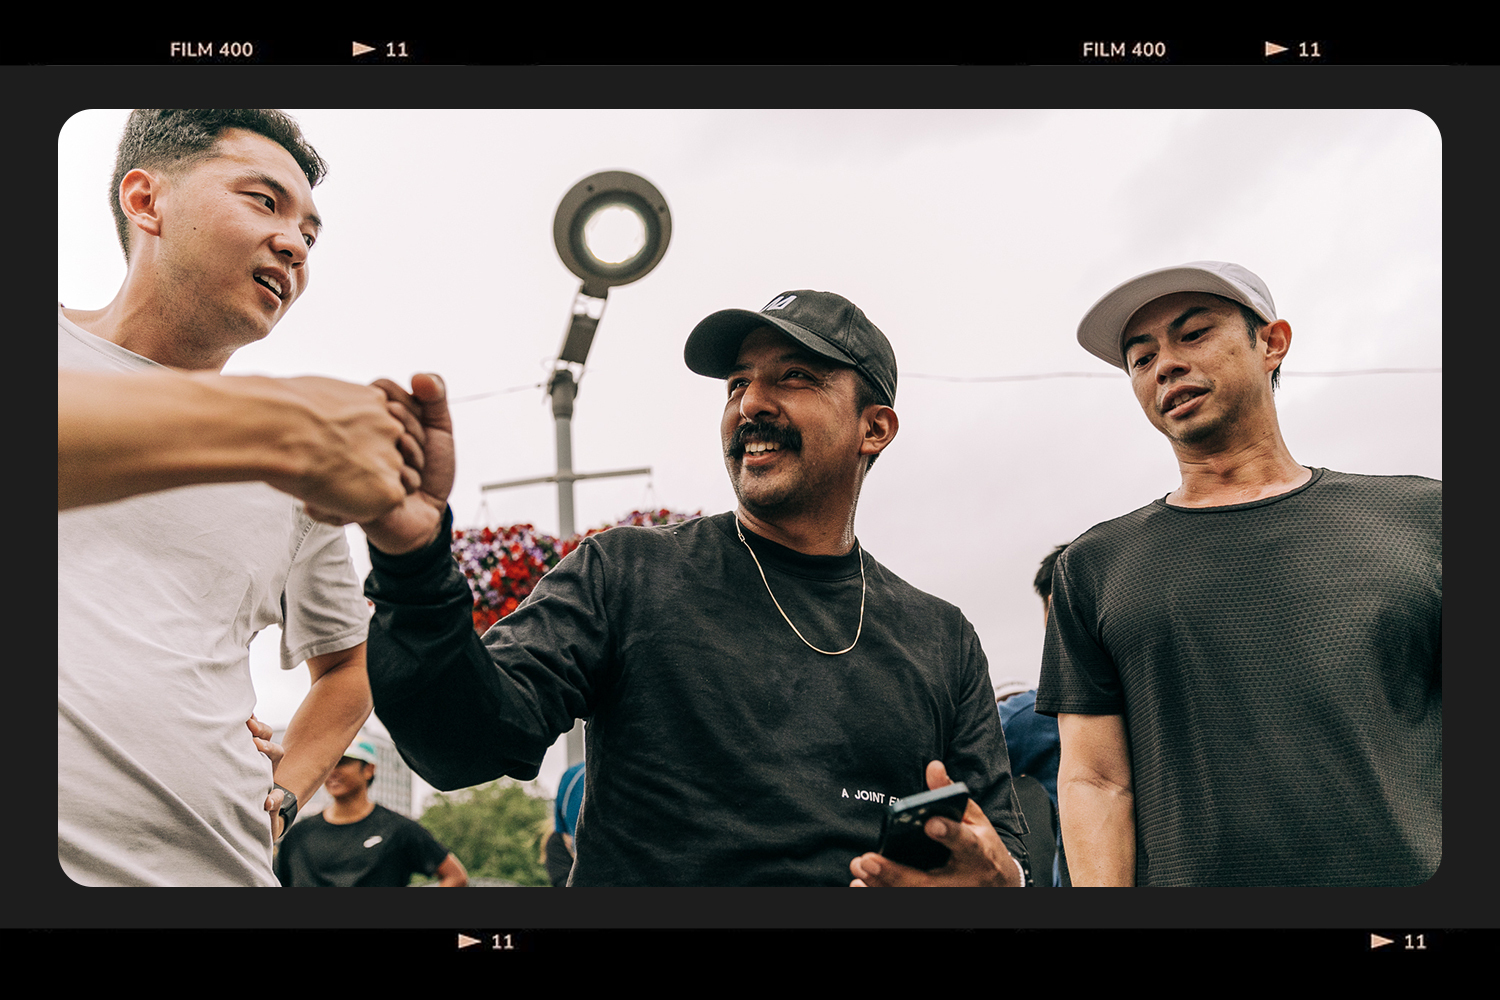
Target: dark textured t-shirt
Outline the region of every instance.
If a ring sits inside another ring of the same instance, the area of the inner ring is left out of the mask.
[[[285,887],[405,887],[413,874],[433,875],[450,852],[420,824],[377,804],[371,814],[352,824],[331,824],[319,813],[294,824],[280,843],[275,864],[276,874]]]
[[[1068,546],[1056,564],[1037,711],[1126,716],[1136,816],[1137,885],[1410,885],[1429,879],[1441,859],[1442,745],[1441,642],[1441,482],[1419,477],[1367,477],[1316,469],[1300,489],[1252,503],[1210,508],[1175,508],[1161,500],[1090,530]]]
[[[809,650],[778,612],[729,514],[655,528],[620,527],[589,538],[541,580],[529,599],[479,640],[472,631],[470,593],[442,538],[422,553],[392,558],[373,550],[368,594],[377,604],[370,639],[370,675],[376,710],[413,770],[441,788],[472,784],[504,774],[532,778],[548,746],[579,717],[588,719],[586,790],[575,841],[574,885],[848,885],[850,860],[876,847],[888,801],[925,790],[925,764],[942,759],[953,779],[964,781],[1016,856],[1024,857],[1003,736],[980,641],[958,608],[910,586],[865,552],[863,587],[858,550],[845,556],[807,556],[748,534],[775,598],[810,643],[831,651],[852,642],[865,604],[862,631],[852,652],[832,657]]]

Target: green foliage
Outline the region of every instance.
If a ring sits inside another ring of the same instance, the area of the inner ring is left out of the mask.
[[[541,847],[552,826],[548,801],[529,793],[524,786],[510,779],[501,780],[452,793],[438,793],[419,821],[461,861],[471,877],[503,878],[523,886],[547,886],[551,885],[540,859]]]

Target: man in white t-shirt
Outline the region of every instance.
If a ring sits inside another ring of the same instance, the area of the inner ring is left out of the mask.
[[[306,288],[308,254],[321,226],[311,195],[326,167],[289,117],[269,109],[135,110],[125,128],[113,181],[114,211],[129,270],[119,293],[101,310],[59,308],[58,724],[58,854],[63,872],[85,885],[278,885],[271,868],[272,840],[323,781],[371,711],[364,652],[368,613],[339,523],[388,511],[416,482],[407,466],[422,464],[416,437],[389,413],[381,391],[327,380],[239,379],[217,374],[237,348],[266,336]],[[282,668],[308,662],[312,687],[283,737],[284,756],[245,731],[256,701],[249,670],[248,643],[269,624],[282,628]],[[102,398],[120,399],[120,420],[110,427],[88,408]],[[122,471],[87,455],[126,451],[140,457]],[[362,486],[340,490],[356,465],[366,471]],[[108,434],[131,440],[100,448]]]

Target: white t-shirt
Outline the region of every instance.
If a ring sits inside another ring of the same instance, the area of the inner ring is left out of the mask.
[[[262,803],[272,784],[270,761],[256,750],[245,724],[257,702],[249,670],[249,643],[268,624],[282,627],[281,666],[289,670],[310,657],[351,648],[366,640],[369,610],[353,570],[343,529],[313,523],[296,500],[260,482],[185,487],[58,513],[58,854],[62,870],[84,885],[278,885],[271,867],[270,826]],[[161,366],[79,328],[59,313],[59,368],[125,372]]]

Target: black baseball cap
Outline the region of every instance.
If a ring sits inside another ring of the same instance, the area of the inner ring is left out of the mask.
[[[685,344],[684,356],[687,366],[696,373],[713,378],[725,378],[735,365],[743,338],[760,326],[770,325],[817,354],[858,370],[872,386],[880,403],[893,406],[897,382],[897,365],[894,351],[884,334],[852,302],[834,293],[803,289],[780,293],[758,312],[742,309],[726,309],[712,314],[696,325]]]

